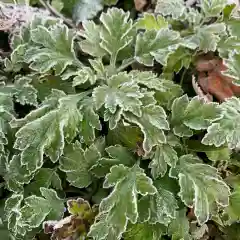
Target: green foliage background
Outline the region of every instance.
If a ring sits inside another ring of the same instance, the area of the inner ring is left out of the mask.
[[[0,64],[0,125],[1,225],[0,234],[6,239],[60,239],[64,238],[105,240],[130,239],[154,240],[167,239],[203,239],[204,235],[221,239],[239,239],[240,195],[239,179],[240,117],[240,99],[233,97],[222,103],[206,102],[191,91],[191,76],[194,72],[195,58],[211,51],[225,60],[228,69],[224,74],[232,77],[236,85],[240,85],[239,13],[224,0],[202,0],[199,9],[187,7],[183,1],[161,0],[156,2],[155,14],[147,13],[137,16],[135,10],[130,12],[131,4],[115,1],[82,1],[52,2],[52,6],[68,16],[74,6],[72,16],[75,23],[82,23],[83,29],[70,29],[60,19],[35,17],[29,24],[23,26],[12,36],[11,43],[12,52],[10,57],[2,58]],[[192,217],[187,214],[191,208]]]

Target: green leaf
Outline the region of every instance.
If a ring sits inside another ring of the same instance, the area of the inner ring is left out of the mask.
[[[139,18],[136,25],[138,29],[151,30],[156,29],[154,30],[159,30],[163,28],[167,28],[168,27],[168,23],[163,17],[159,15],[156,17],[155,18],[154,14],[148,13],[145,12],[142,18]]]
[[[70,65],[74,65],[79,66],[80,62],[79,63],[77,59],[73,48],[75,36],[73,34],[64,24],[58,25],[57,24],[49,30],[45,27],[41,26],[31,31],[31,37],[36,46],[28,48],[25,54],[24,59],[26,62],[30,64],[30,68],[35,71],[39,73],[46,73],[52,69],[54,69],[56,75],[60,75],[66,68],[66,67]]]
[[[40,195],[40,188],[42,187],[49,188],[50,186],[56,189],[62,189],[61,182],[61,180],[55,169],[45,168],[41,168],[38,172],[34,177],[32,182],[26,186],[24,190],[25,192],[25,194],[30,195],[30,194],[35,195]]]
[[[158,224],[139,223],[135,224],[131,224],[128,228],[124,235],[124,239],[129,240],[161,240],[163,235],[166,233],[166,229],[164,225]]]
[[[4,85],[0,87],[0,92],[7,93],[5,94],[10,94],[10,95],[15,98],[13,99],[23,105],[28,104],[35,106],[39,105],[38,104],[37,99],[37,90],[30,84],[32,81],[32,79],[30,77],[26,76],[17,76],[15,79],[14,84],[10,84]]]
[[[220,15],[220,14],[223,10],[227,4],[229,2],[226,0],[202,0],[201,3],[201,7],[206,17],[215,17]]]
[[[175,177],[176,172],[179,180],[180,189],[179,195],[186,206],[194,208],[194,212],[197,219],[200,224],[202,224],[208,221],[211,213],[213,211],[212,206],[215,202],[221,206],[225,207],[228,206],[229,202],[230,189],[227,185],[221,178],[218,174],[218,170],[210,165],[200,163],[198,158],[190,154],[181,156],[175,169],[171,168],[170,172],[170,176]]]
[[[94,143],[87,149],[84,151],[81,146],[82,145],[78,142],[74,142],[76,143],[70,145],[65,148],[64,155],[60,160],[60,170],[64,171],[67,175],[67,179],[73,187],[74,186],[80,188],[84,188],[89,186],[92,182],[92,176],[90,172],[89,171],[92,166],[100,159],[101,155]]]
[[[206,153],[208,158],[212,161],[229,161],[231,156],[231,150],[228,148],[221,148],[223,149],[218,149],[211,151],[207,151]]]
[[[82,25],[84,29],[84,31],[79,31],[78,34],[84,38],[86,38],[80,42],[80,46],[82,50],[83,51],[88,54],[95,57],[102,57],[107,54],[106,50],[103,49],[100,44],[101,42],[101,40],[99,32],[102,31],[103,26],[96,25],[93,21],[89,20],[90,21],[83,21]]]
[[[207,133],[202,140],[202,143],[206,145],[213,145],[217,147],[219,147],[225,144],[227,144],[230,149],[238,148],[240,145],[240,131],[239,133],[240,125],[240,100],[236,97],[232,97],[225,102],[221,104],[221,107],[223,111],[223,118],[221,119],[217,122],[208,127],[207,132]]]
[[[49,112],[37,119],[29,122],[18,130],[16,134],[16,139],[14,144],[14,148],[22,151],[21,154],[21,164],[25,165],[30,172],[34,172],[42,166],[43,162],[43,156],[44,152],[47,156],[49,156],[52,162],[56,162],[62,154],[65,143],[64,139],[65,137],[69,140],[72,140],[76,135],[77,130],[82,119],[82,116],[80,112],[77,107],[77,103],[89,93],[86,92],[74,95],[69,95],[60,99],[59,100],[59,107],[56,109]],[[31,112],[28,117],[31,118]],[[24,117],[27,118],[28,116]]]
[[[100,130],[98,131],[102,130],[101,122],[100,122],[98,114],[96,112],[95,106],[94,102],[92,98],[85,98],[81,103],[80,110],[83,114],[83,117],[80,128],[80,133],[86,143],[90,143],[94,141],[95,139],[95,129]]]
[[[147,66],[153,66],[154,62],[154,59],[158,62],[163,65],[167,65],[167,60],[170,54],[174,52],[178,47],[178,46],[180,35],[178,32],[164,28],[158,31],[154,30],[148,30],[143,33],[139,33],[137,36],[135,51],[135,58],[138,62],[143,64]]]
[[[180,137],[186,136],[188,137],[194,134],[191,129],[196,130],[207,129],[215,121],[222,117],[222,111],[217,103],[204,103],[202,99],[198,97],[193,97],[190,102],[186,94],[174,100],[172,107],[172,112],[171,121],[174,127],[173,130],[176,135]]]
[[[173,147],[168,144],[163,144],[158,146],[157,146],[153,157],[151,162],[149,165],[149,166],[151,169],[151,173],[154,179],[156,179],[160,176],[162,177],[166,174],[168,165],[172,167],[175,167],[178,160],[177,152],[175,151]]]
[[[90,1],[86,0],[77,0],[77,2],[74,7],[72,17],[74,21],[75,21],[77,25],[83,21],[94,18],[97,14],[97,13],[103,9],[103,5],[102,0],[92,0]]]
[[[45,188],[40,188],[40,191],[43,197],[38,197],[34,195],[27,197],[24,201],[24,205],[21,209],[21,220],[25,226],[26,226],[33,229],[34,228],[39,227],[44,220],[45,220],[47,216],[51,219],[54,220],[60,220],[63,215],[64,210],[64,206],[63,201],[59,198],[54,190]]]
[[[147,222],[153,224],[160,223],[166,226],[176,217],[176,210],[178,207],[177,201],[173,193],[167,190],[161,185],[161,181],[155,181],[154,184],[157,190],[157,193],[151,196],[152,195],[142,197],[139,201],[138,205],[139,221],[142,222]]]
[[[110,6],[115,5],[117,4],[118,0],[104,0],[104,5]]]
[[[116,111],[118,106],[125,111],[129,111],[133,113],[138,116],[141,116],[141,110],[140,108],[142,104],[140,100],[143,96],[138,85],[132,81],[130,77],[124,72],[117,74],[108,79],[108,85],[103,85],[95,88],[93,92],[93,98],[97,109],[100,109],[104,105],[106,109],[108,109],[113,115]]]
[[[128,46],[133,42],[133,39],[135,32],[132,19],[129,20],[130,14],[130,12],[125,12],[121,9],[115,8],[109,8],[107,12],[101,14],[100,19],[103,25],[103,29],[100,33],[101,40],[102,38],[101,47],[104,49],[110,54],[111,58],[111,64],[113,64],[113,67],[116,62],[117,56],[120,50],[122,50]]]
[[[167,116],[164,110],[161,106],[151,104],[146,106],[142,107],[142,114],[141,118],[139,118],[130,113],[124,113],[124,117],[126,120],[139,126],[144,135],[143,146],[144,152],[148,153],[151,151],[154,146],[164,143],[166,143],[166,138],[164,132],[164,130],[169,130],[169,125],[166,119],[168,117]]]
[[[122,234],[125,232],[128,222],[135,224],[137,222],[138,214],[138,209],[137,200],[138,194],[145,196],[145,195],[152,194],[156,193],[156,189],[153,185],[152,180],[145,175],[144,171],[140,167],[136,165],[132,168],[129,168],[122,165],[114,166],[111,169],[110,173],[106,176],[104,184],[103,183],[104,188],[108,188],[113,187],[111,194],[106,198],[102,200],[99,207],[100,213],[94,223],[91,227],[88,236],[98,240],[103,239],[121,239]],[[115,238],[108,238],[113,237]]]
[[[229,223],[232,224],[234,222],[239,220],[240,218],[240,213],[239,209],[240,205],[240,188],[239,186],[234,189],[234,190],[231,194],[229,201],[229,205],[225,210],[225,211],[228,215],[229,219]]]
[[[186,10],[186,8],[184,4],[184,1],[182,0],[174,1],[176,0],[157,0],[157,4],[155,9],[155,13],[163,15],[163,16],[167,16],[172,15],[170,16],[174,19],[180,19],[184,14]]]
[[[196,27],[195,30],[196,34],[192,37],[192,41],[198,46],[200,50],[204,51],[206,53],[210,51],[216,51],[217,47],[217,45],[220,40],[221,39],[219,35],[226,33],[226,25],[223,23],[214,23],[214,24],[202,26],[203,27]],[[188,46],[186,45],[185,45],[186,47]]]
[[[136,161],[133,155],[127,148],[120,145],[116,145],[114,146],[110,146],[105,149],[109,157],[103,157],[100,159],[98,161],[95,165],[92,166],[91,171],[92,172],[98,177],[102,177],[106,176],[107,173],[109,173],[110,168],[115,165],[122,164],[126,166],[132,166]]]
[[[187,217],[186,216],[186,209],[181,209],[183,210],[179,210],[176,215],[176,219],[175,219],[169,224],[168,231],[168,235],[172,237],[172,240],[190,240],[192,239],[189,233],[190,228],[189,227],[189,222]]]
[[[238,66],[238,65],[240,61],[240,53],[235,52],[237,51],[233,51],[229,54],[228,59],[224,59],[224,63],[227,69],[226,71],[223,71],[223,74],[229,77],[233,80],[233,84],[240,86],[240,72]]]

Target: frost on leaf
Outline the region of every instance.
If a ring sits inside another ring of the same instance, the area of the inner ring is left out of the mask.
[[[124,147],[120,145],[116,145],[114,146],[110,146],[105,149],[108,155],[108,157],[103,157],[100,159],[98,161],[91,169],[91,172],[98,177],[104,177],[109,171],[112,166],[122,164],[126,166],[132,166],[136,161],[133,154],[125,147]]]
[[[223,118],[209,126],[207,130],[207,133],[202,140],[202,143],[206,145],[213,145],[217,147],[221,146],[222,145],[227,144],[230,149],[235,149],[239,147],[240,145],[240,101],[237,97],[232,97],[225,102],[221,104],[221,106],[223,113]]]
[[[238,65],[239,67],[240,59],[240,53],[239,53],[234,50],[229,54],[229,58],[228,59],[224,59],[224,64],[226,65],[227,69],[227,70],[222,72],[223,74],[232,79],[233,79],[233,84],[240,86],[240,71]],[[239,43],[239,40],[238,41]]]
[[[221,206],[225,207],[229,204],[229,200],[230,190],[226,183],[222,179],[218,173],[218,170],[212,166],[201,163],[198,158],[189,154],[181,156],[176,167],[171,169],[169,173],[171,177],[175,177],[179,179],[180,190],[179,195],[185,205],[189,207],[194,208],[194,213],[199,223],[202,224],[208,221],[211,213],[213,211],[212,206],[216,203]]]
[[[166,28],[168,27],[168,23],[162,16],[158,15],[157,17],[150,13],[145,12],[143,16],[143,18],[140,18],[137,23],[137,25],[136,25],[138,29],[151,30],[155,29],[156,30],[160,30],[162,28]]]
[[[21,164],[26,165],[27,169],[31,172],[35,171],[41,167],[43,163],[43,156],[44,152],[47,156],[49,156],[52,162],[56,162],[62,154],[65,143],[64,137],[68,140],[72,140],[75,136],[81,122],[82,116],[77,106],[78,102],[87,95],[87,91],[79,94],[66,96],[59,99],[59,104],[58,108],[53,110],[38,118],[28,122],[19,129],[16,134],[16,139],[14,144],[14,148],[22,151],[21,154]],[[29,118],[31,118],[31,112],[30,114]],[[28,114],[27,116],[24,118],[28,118]]]
[[[164,225],[160,224],[138,223],[136,224],[130,224],[124,235],[124,239],[129,240],[161,240],[163,235],[167,234],[166,233],[166,228]]]
[[[31,38],[34,43],[34,46],[28,48],[24,56],[25,62],[29,63],[31,69],[40,73],[46,73],[54,68],[56,76],[60,74],[65,70],[67,66],[72,65],[78,65],[80,64],[77,59],[75,55],[73,47],[74,41],[74,35],[64,24],[58,25],[53,26],[50,30],[43,26],[39,26],[35,29],[31,31]]]
[[[167,226],[176,216],[176,210],[178,207],[177,201],[173,193],[166,189],[161,185],[161,181],[156,181],[155,180],[154,185],[158,191],[153,195],[144,196],[139,200],[138,205],[139,221],[142,222],[147,222],[153,224],[160,223]]]
[[[14,155],[7,165],[7,170],[5,176],[4,174],[4,178],[6,182],[7,187],[10,191],[17,192],[21,192],[23,189],[23,185],[29,183],[33,177],[33,176],[26,167],[25,164],[23,167],[21,163],[21,159],[20,155]]]
[[[85,143],[90,143],[94,141],[95,139],[95,129],[97,130],[101,130],[102,128],[99,118],[98,113],[97,115],[96,110],[94,102],[92,98],[88,97],[87,97],[81,101],[80,107],[79,109],[82,114],[83,114],[83,118],[81,122],[80,129],[80,133]]]
[[[103,85],[95,88],[93,92],[93,96],[95,104],[97,109],[100,109],[103,105],[107,109],[113,114],[116,113],[118,106],[125,111],[129,111],[137,116],[141,116],[141,108],[140,108],[142,104],[140,100],[143,96],[138,85],[124,72],[113,76],[108,79],[108,85]]]
[[[41,168],[34,177],[31,183],[30,183],[26,186],[24,190],[25,194],[30,195],[40,195],[40,188],[42,187],[49,188],[50,186],[55,189],[62,189],[61,182],[61,180],[56,170],[55,169],[45,168]]]
[[[185,4],[183,0],[157,0],[157,4],[155,9],[155,13],[160,14],[164,16],[169,16],[171,15],[173,19],[180,19],[184,14],[186,10]]]
[[[199,26],[195,28],[195,33],[193,36],[189,37],[187,41],[184,43],[182,44],[186,47],[192,46],[192,44],[194,45],[206,53],[210,51],[216,51],[218,42],[219,42],[221,38],[222,37],[218,36],[226,33],[226,27],[224,23],[216,23],[209,25],[205,25],[201,27]]]
[[[83,51],[93,56],[100,57],[104,56],[107,52],[111,57],[111,64],[115,65],[119,52],[127,47],[129,47],[133,40],[134,35],[135,31],[133,23],[131,19],[129,19],[130,14],[129,12],[125,12],[121,9],[113,8],[109,8],[106,13],[102,13],[100,17],[100,21],[101,25],[96,25],[93,21],[89,21],[83,22],[84,31],[80,31],[80,35],[85,38],[80,44]]]
[[[32,80],[30,77],[26,76],[16,76],[15,79],[14,84],[8,84],[0,86],[0,92],[2,92],[10,95],[15,98],[13,99],[23,105],[27,104],[31,105],[36,106],[38,105],[37,98],[37,90],[30,84]]]
[[[182,239],[186,240],[190,240],[192,239],[189,233],[190,228],[189,227],[189,221],[187,217],[186,216],[186,209],[182,209],[182,210],[177,211],[176,218],[169,224],[168,231],[168,235],[172,237],[173,240],[182,240]]]
[[[104,198],[100,204],[99,209],[100,212],[94,224],[90,227],[89,237],[92,237],[97,240],[110,239],[121,239],[122,235],[126,230],[128,222],[135,224],[138,218],[138,206],[137,202],[138,198],[138,194],[145,196],[150,194],[151,195],[156,193],[156,188],[154,187],[151,179],[147,177],[143,170],[137,165],[131,168],[126,167],[122,165],[115,166],[114,165],[111,169],[110,173],[106,176],[104,184],[103,183],[104,188],[108,188],[113,187],[111,194],[106,198]]]
[[[125,12],[121,9],[113,8],[109,8],[107,12],[108,13],[103,13],[100,17],[100,21],[101,21],[104,27],[100,34],[102,40],[101,45],[101,47],[105,49],[111,56],[111,63],[113,64],[116,62],[117,56],[120,50],[122,50],[128,46],[132,43],[135,32],[133,25],[132,19],[129,19],[130,15],[130,12]]]
[[[82,26],[83,24],[84,31],[79,31],[79,33],[77,33],[85,39],[80,42],[80,46],[81,48],[84,52],[96,57],[101,57],[105,55],[107,53],[100,45],[101,40],[99,32],[102,30],[102,26],[96,25],[93,21],[89,20],[91,21],[83,21]]]
[[[67,146],[64,151],[64,155],[60,158],[60,169],[65,172],[66,172],[67,178],[71,185],[80,188],[84,188],[89,186],[92,182],[92,176],[90,171],[89,171],[92,166],[100,159],[101,155],[95,144],[92,144],[88,149],[84,150],[79,142],[75,142],[75,143]]]
[[[8,230],[12,232],[15,235],[19,234],[19,233],[23,235],[27,232],[26,231],[21,224],[21,211],[20,213],[21,204],[23,200],[23,195],[21,194],[13,194],[6,200],[4,209],[6,220],[7,218],[8,224]]]
[[[168,165],[172,167],[175,167],[178,160],[177,152],[174,149],[171,145],[167,144],[162,144],[158,146],[157,146],[153,157],[151,162],[149,165],[149,166],[151,169],[151,173],[154,179],[156,179],[161,176],[161,177],[165,175],[166,174]]]
[[[83,21],[90,19],[96,16],[98,12],[102,10],[103,9],[103,5],[102,0],[90,0],[92,1],[84,0],[75,1],[76,3],[73,9],[73,12],[72,17],[74,21],[76,24],[77,25]]]
[[[4,151],[4,144],[5,146],[8,142],[7,135],[9,128],[9,123],[13,118],[13,103],[11,97],[7,94],[1,93],[1,87],[0,90],[0,156],[2,151],[3,153]]]
[[[45,188],[40,188],[40,191],[43,197],[39,197],[35,195],[25,198],[23,207],[20,209],[21,215],[21,221],[23,225],[24,226],[28,229],[33,229],[39,227],[46,218],[47,217],[53,220],[59,220],[63,216],[64,210],[64,205],[63,200],[62,200],[58,197],[56,192],[54,190]]]
[[[202,99],[198,97],[193,97],[190,102],[186,94],[181,97],[175,99],[172,105],[172,112],[171,121],[173,125],[173,130],[176,135],[180,137],[186,136],[188,137],[193,135],[193,131],[190,129],[196,130],[207,129],[215,121],[222,117],[222,111],[217,103],[204,103]]]
[[[170,54],[174,52],[178,47],[180,36],[179,32],[174,31],[166,28],[165,28],[158,30],[148,30],[143,33],[139,33],[137,36],[135,51],[135,58],[138,62],[143,64],[147,66],[153,66],[154,62],[154,59],[161,64],[165,66],[167,64],[167,60]]]
[[[144,152],[148,153],[151,151],[154,146],[164,143],[166,143],[166,138],[164,132],[164,130],[169,130],[169,124],[167,120],[167,116],[164,110],[161,106],[151,104],[146,106],[142,107],[142,116],[139,118],[134,115],[130,113],[124,113],[124,117],[126,120],[139,126],[144,135],[143,146]]]
[[[224,0],[202,0],[201,3],[201,7],[206,17],[216,17],[220,15],[220,14],[228,3],[230,1]]]

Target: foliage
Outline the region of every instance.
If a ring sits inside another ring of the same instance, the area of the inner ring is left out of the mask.
[[[124,239],[199,239],[207,232],[211,238],[209,223],[214,222],[223,237],[231,238],[231,227],[239,221],[240,190],[239,185],[240,101],[237,95],[220,102],[207,102],[192,91],[191,74],[197,74],[195,67],[197,59],[210,52],[222,58],[227,68],[222,74],[232,79],[235,86],[239,85],[239,69],[240,53],[238,45],[239,39],[239,17],[233,6],[222,0],[202,0],[199,9],[185,5],[185,1],[163,0],[156,1],[155,13],[144,13],[138,17],[120,7],[123,1],[87,1],[75,1],[74,21],[82,24],[81,30],[71,29],[58,19],[34,17],[32,21],[11,36],[11,55],[0,60],[0,154],[1,196],[5,212],[0,233],[11,236],[15,239],[31,239],[35,236],[42,237],[44,233],[53,239]],[[68,1],[62,1],[60,9],[64,13]]]

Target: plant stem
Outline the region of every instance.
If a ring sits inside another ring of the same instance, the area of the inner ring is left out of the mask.
[[[130,58],[126,60],[117,70],[117,72],[121,72],[122,71],[129,66],[135,62],[135,59],[134,58]]]
[[[184,85],[183,84],[184,78],[186,74],[187,70],[186,68],[185,68],[182,74],[180,82],[180,86]]]

